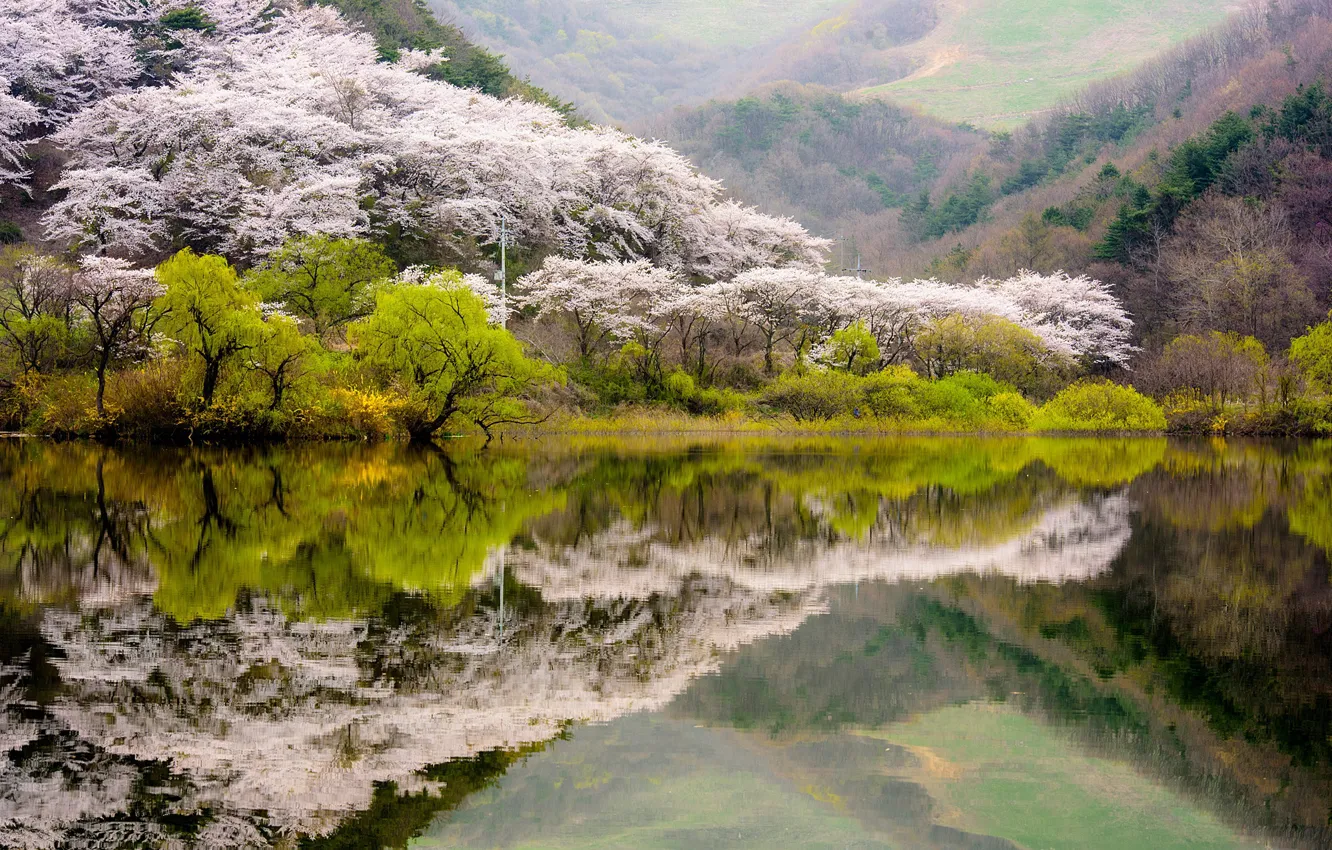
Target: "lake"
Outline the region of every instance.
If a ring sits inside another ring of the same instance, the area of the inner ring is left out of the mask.
[[[626,848],[1329,848],[1332,837],[1332,443],[1023,438],[807,439],[786,436],[629,442],[592,438],[427,451],[389,444],[190,450],[0,441],[0,843],[5,847]]]

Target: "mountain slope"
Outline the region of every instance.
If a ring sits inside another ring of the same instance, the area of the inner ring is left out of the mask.
[[[731,0],[722,3],[680,0],[431,0],[433,7],[561,97],[573,99],[599,120],[630,121],[647,119],[670,108],[715,97],[735,97],[772,82],[815,83],[848,92],[886,93],[944,118],[992,126],[1013,126],[1025,115],[1046,110],[1087,82],[1123,72],[1225,17],[1241,0],[1113,0],[846,0]]]
[[[435,77],[459,86],[478,89],[495,97],[515,97],[553,107],[570,117],[574,114],[573,105],[561,101],[524,79],[517,77],[500,58],[470,41],[457,27],[439,22],[422,0],[396,0],[386,3],[375,0],[318,0],[321,4],[337,8],[347,20],[360,27],[374,38],[384,59],[394,59],[405,49],[426,50],[442,49],[449,60],[435,66],[432,72]]]
[[[1058,104],[1063,98],[1090,83],[1130,70],[1179,42],[1219,22],[1245,5],[1234,0],[953,0],[945,6],[939,25],[920,41],[905,49],[917,69],[904,79],[859,90],[858,96],[885,96],[947,119],[989,127],[1011,127]]]

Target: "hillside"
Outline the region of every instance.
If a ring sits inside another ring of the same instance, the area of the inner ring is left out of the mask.
[[[1143,339],[1165,339],[1178,328],[1159,304],[1144,302],[1145,280],[1164,288],[1164,260],[1145,258],[1148,229],[1164,240],[1189,205],[1210,190],[1264,201],[1291,191],[1238,176],[1235,170],[1293,166],[1276,140],[1285,131],[1287,144],[1303,145],[1301,133],[1272,124],[1287,100],[1332,71],[1332,5],[1320,0],[1285,0],[1261,15],[1242,15],[1162,55],[1133,72],[1084,89],[1047,116],[1012,132],[980,133],[874,100],[858,100],[816,87],[774,86],[740,100],[678,110],[650,127],[719,177],[742,198],[797,217],[820,232],[844,240],[837,259],[852,262],[858,251],[878,278],[928,273],[954,280],[1010,275],[1019,269],[1086,271],[1118,282],[1139,318]],[[1288,231],[1303,235],[1327,214],[1320,209],[1287,207]],[[1289,328],[1268,336],[1272,344],[1326,307],[1326,293],[1316,290],[1313,304]],[[1208,130],[1229,112],[1245,120],[1235,132],[1247,142],[1228,141],[1224,130]],[[1106,235],[1114,224],[1130,236],[1122,247],[1105,247]],[[1321,270],[1292,260],[1314,284],[1326,277]],[[1194,150],[1215,148],[1209,167],[1197,165]],[[1308,257],[1324,250],[1305,241],[1300,251]],[[1322,109],[1318,98],[1298,109]]]
[[[938,25],[925,37],[901,51],[910,57],[915,70],[903,79],[860,89],[856,96],[881,96],[917,107],[941,118],[992,128],[1014,128],[1032,116],[1043,113],[1080,88],[1131,69],[1248,5],[1238,0],[955,0],[944,5]]]
[[[496,97],[515,97],[553,107],[571,117],[574,113],[573,105],[560,101],[527,80],[517,77],[500,58],[469,40],[457,27],[439,22],[422,0],[396,0],[387,4],[376,0],[316,0],[340,11],[347,20],[360,27],[374,38],[381,56],[386,59],[395,59],[405,50],[442,50],[449,60],[438,64],[431,71],[435,77],[455,85],[475,89]]]
[[[788,3],[755,0],[709,3],[698,0],[552,0],[538,4],[516,0],[432,0],[433,7],[472,36],[562,97],[575,101],[595,120],[626,122],[649,119],[676,106],[718,97],[737,97],[772,82],[814,83],[845,92],[884,94],[949,120],[991,127],[1017,125],[1025,116],[1045,111],[1084,84],[1127,70],[1223,18],[1242,5],[1238,0],[1125,0],[1109,4],[1083,0],[1061,3],[1025,0],[804,0]]]
[[[736,102],[714,101],[694,109],[681,109],[644,127],[649,135],[668,139],[702,168],[722,180],[730,191],[772,210],[796,217],[817,232],[840,237],[857,228],[892,226],[902,208],[925,192],[959,179],[967,164],[985,153],[990,141],[987,135],[919,115],[912,110],[878,99],[855,101],[823,87],[782,84],[766,87]]]

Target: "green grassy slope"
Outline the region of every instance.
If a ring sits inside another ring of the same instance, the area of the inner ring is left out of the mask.
[[[1133,68],[1244,7],[1245,0],[789,0],[548,0],[537,5],[523,0],[429,0],[434,6],[492,49],[506,54],[517,68],[561,94],[592,102],[614,120],[639,120],[678,105],[715,97],[734,98],[768,82],[791,81],[892,98],[949,121],[965,121],[989,128],[1008,128],[1044,111],[1087,84]]]
[[[992,128],[1011,127],[1056,105],[1062,98],[1095,81],[1126,71],[1223,19],[1239,5],[1227,0],[954,0],[934,31],[909,49],[920,63],[916,72],[902,80],[862,89],[860,94],[884,96],[913,105],[943,118]]]

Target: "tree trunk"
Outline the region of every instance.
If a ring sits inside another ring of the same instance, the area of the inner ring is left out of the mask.
[[[206,361],[202,397],[205,407],[210,406],[214,396],[220,373],[221,361],[220,358]]]
[[[98,383],[96,397],[96,412],[99,419],[103,418],[105,414],[105,403],[106,375],[109,365],[110,355],[109,348],[104,345],[98,361],[97,370],[97,377]]]
[[[450,404],[437,416],[429,420],[408,426],[408,434],[411,443],[417,445],[430,444],[437,432],[457,411],[456,407]]]

